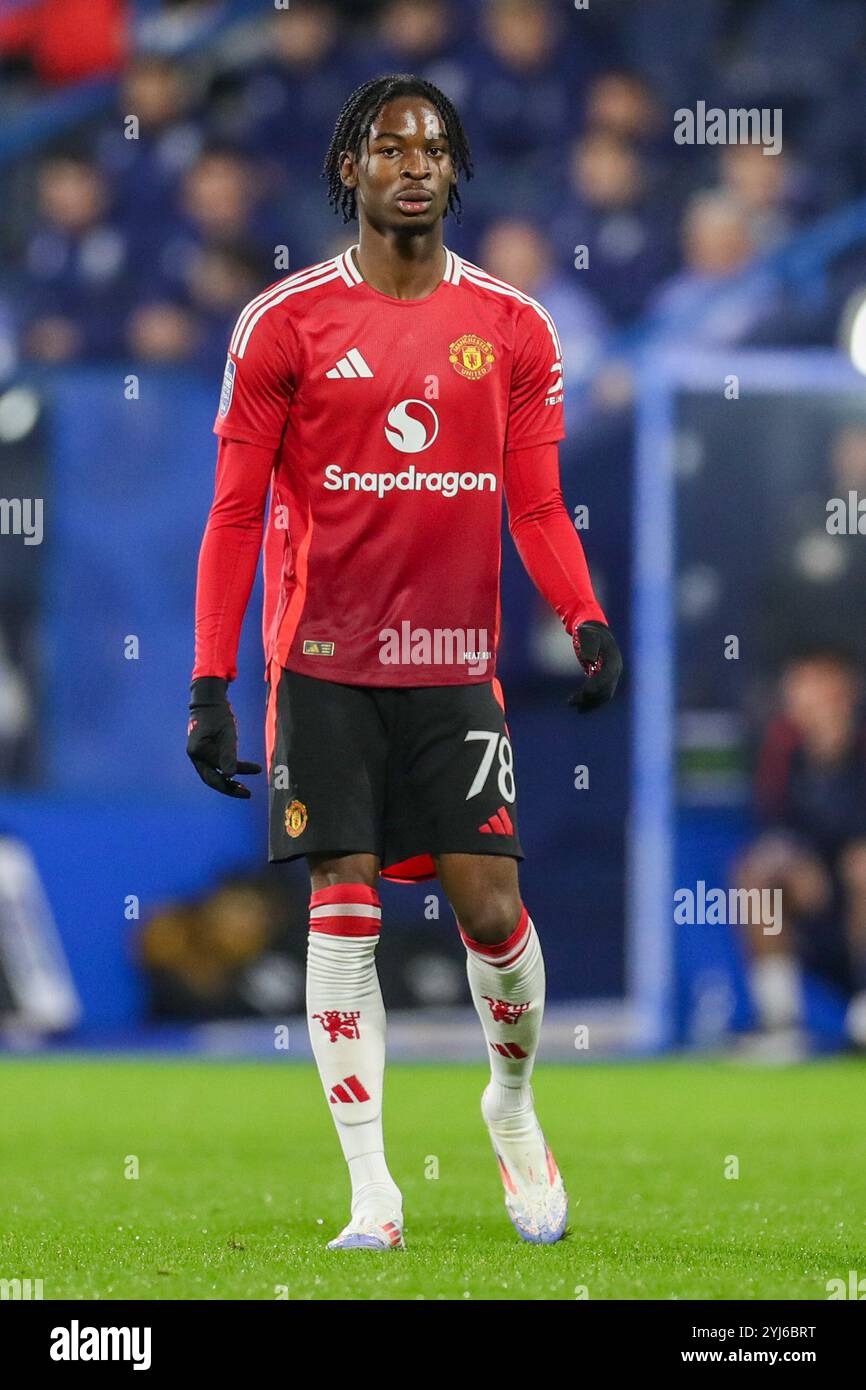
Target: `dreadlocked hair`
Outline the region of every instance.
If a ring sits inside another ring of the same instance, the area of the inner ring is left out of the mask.
[[[417,96],[425,99],[436,108],[444,124],[454,170],[468,181],[474,173],[468,141],[460,118],[452,102],[439,88],[425,79],[409,74],[396,74],[373,79],[360,86],[351,94],[339,114],[321,173],[328,181],[328,199],[335,213],[342,212],[344,224],[350,221],[357,215],[356,190],[344,186],[340,176],[341,157],[347,152],[357,157],[375,119],[383,107],[393,98],[401,96]],[[460,223],[462,204],[457,184],[450,186],[447,208]]]

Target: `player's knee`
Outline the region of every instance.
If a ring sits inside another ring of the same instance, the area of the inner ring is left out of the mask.
[[[490,897],[459,914],[459,923],[462,931],[474,941],[489,945],[498,944],[507,940],[514,932],[519,922],[521,911],[521,902],[517,899],[505,895]]]
[[[374,855],[360,853],[347,855],[308,855],[312,891],[316,891],[345,883],[361,883],[371,887],[378,887],[379,861]]]

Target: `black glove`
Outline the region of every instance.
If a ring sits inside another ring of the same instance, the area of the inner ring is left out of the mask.
[[[588,678],[580,690],[571,695],[568,703],[582,712],[589,712],[608,702],[612,698],[623,669],[622,658],[613,635],[607,626],[597,621],[588,621],[579,625],[572,637],[576,655]]]
[[[237,760],[237,728],[235,718],[227,697],[228,681],[217,677],[201,677],[192,681],[187,752],[202,780],[210,787],[228,796],[249,799],[252,793],[246,786],[232,779],[236,773],[247,775],[261,773],[261,766],[255,763]]]

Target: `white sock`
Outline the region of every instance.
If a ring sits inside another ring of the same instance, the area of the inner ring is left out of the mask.
[[[401,1204],[400,1195],[385,1162],[382,1113],[386,1022],[375,962],[381,917],[380,901],[376,890],[362,884],[341,884],[311,893],[307,967],[307,1019],[312,1048],[352,1182],[352,1213],[380,1214],[383,1220],[392,1217]]]
[[[801,1021],[803,1005],[801,971],[794,956],[773,954],[752,961],[749,970],[749,980],[752,996],[761,1026],[772,1029],[794,1026]]]
[[[545,998],[545,973],[540,941],[526,909],[522,906],[517,928],[505,942],[489,946],[473,940],[461,929],[461,935],[467,950],[467,971],[472,998],[487,1041],[491,1067],[491,1082],[485,1101],[485,1113],[488,1117],[527,1116],[532,1113],[532,1096],[529,1084],[539,1041]]]

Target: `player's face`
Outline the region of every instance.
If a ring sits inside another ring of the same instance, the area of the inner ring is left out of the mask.
[[[442,120],[436,108],[422,98],[402,97],[387,103],[372,124],[366,146],[357,161],[348,156],[344,158],[342,173],[345,184],[355,188],[359,212],[378,228],[384,230],[397,229],[417,233],[429,230],[446,212],[449,188],[457,181]]]

